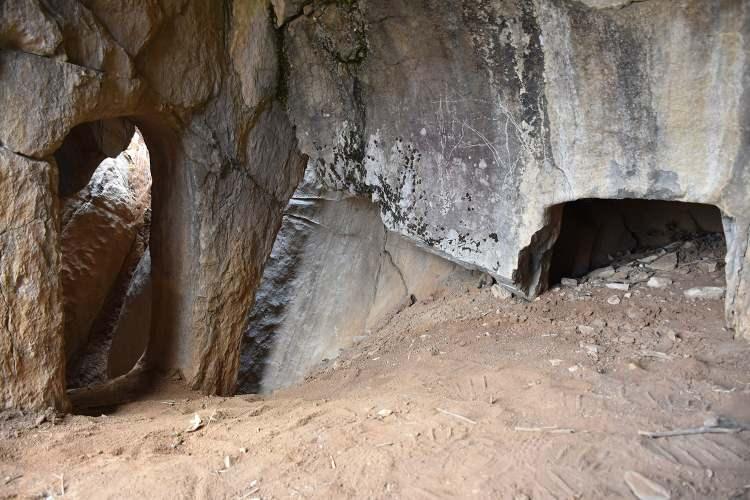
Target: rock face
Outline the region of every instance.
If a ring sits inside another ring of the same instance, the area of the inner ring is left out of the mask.
[[[140,133],[136,131],[126,149],[115,158],[103,161],[95,171],[87,186],[73,195],[63,198],[62,278],[66,323],[65,333],[67,357],[66,380],[69,389],[105,381],[107,374],[107,359],[112,337],[132,279],[138,265],[147,249],[150,230],[151,183],[150,161],[147,149]]]
[[[236,384],[241,340],[255,291],[285,208],[307,164],[321,193],[345,193],[375,201],[386,230],[463,266],[486,271],[519,295],[534,296],[546,287],[552,247],[560,230],[563,203],[584,198],[642,198],[712,204],[721,210],[727,242],[726,318],[738,335],[750,338],[749,172],[750,7],[747,2],[589,0],[427,1],[383,0],[250,0],[218,3],[210,0],[7,0],[0,5],[0,143],[3,160],[1,214],[3,309],[0,396],[5,406],[65,406],[58,189],[67,197],[88,183],[93,164],[117,146],[131,124],[142,131],[153,165],[151,253],[153,318],[147,355],[149,367],[180,372],[191,388],[230,394]]]
[[[59,223],[56,170],[53,162],[35,161],[0,148],[0,257],[0,315],[3,330],[0,336],[0,401],[1,407],[34,408],[57,405],[64,408],[65,397],[64,374],[62,294],[59,275],[60,257],[58,245]]]
[[[105,160],[95,171],[87,187],[74,195],[62,200],[62,232],[61,241],[62,263],[62,275],[65,321],[65,345],[68,362],[78,354],[87,341],[95,320],[101,313],[106,300],[116,281],[132,248],[138,232],[145,222],[145,215],[150,206],[151,179],[148,152],[140,134],[136,134],[128,148],[116,158]]]
[[[106,374],[110,379],[126,374],[136,363],[145,351],[149,341],[152,313],[151,309],[152,299],[151,264],[150,252],[146,251],[142,257],[132,277],[113,331],[107,358]]]
[[[578,2],[561,0],[442,2],[407,2],[399,0],[361,0],[357,2],[313,2],[306,14],[286,22],[284,36],[289,109],[302,149],[326,188],[366,195],[378,203],[386,227],[454,261],[489,272],[520,293],[531,297],[545,288],[551,248],[560,229],[561,203],[584,198],[640,198],[707,203],[721,208],[728,237],[727,318],[739,335],[750,335],[747,277],[738,273],[747,257],[749,140],[744,131],[750,120],[748,45],[750,11],[746,2]]]
[[[368,334],[414,300],[425,298],[442,286],[447,279],[471,281],[474,286],[478,280],[459,266],[422,250],[402,237],[386,230],[380,218],[377,206],[365,199],[320,192],[307,182],[296,193],[286,210],[283,223],[265,270],[243,344],[238,390],[245,393],[268,392],[302,380],[309,370],[322,360],[335,358],[340,352]],[[307,181],[315,180],[310,170]]]
[[[278,47],[267,0],[235,2],[221,9],[209,0],[190,1],[60,0],[44,1],[9,0],[3,3],[0,33],[0,141],[3,193],[1,205],[3,242],[2,269],[4,297],[0,392],[4,406],[28,407],[65,406],[59,215],[57,211],[57,170],[54,157],[75,127],[124,116],[141,130],[149,150],[154,174],[151,247],[154,313],[148,365],[165,371],[178,370],[191,387],[214,393],[232,393],[236,379],[240,339],[258,281],[286,205],[303,172],[305,160],[297,151],[293,130],[279,101]],[[89,169],[93,155],[83,149],[91,140],[76,140],[80,168]],[[72,180],[66,172],[81,173],[77,168],[64,168],[60,186],[80,186],[81,179]],[[74,167],[76,153],[65,149],[65,163]]]

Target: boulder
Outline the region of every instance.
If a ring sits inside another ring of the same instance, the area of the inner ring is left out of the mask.
[[[65,340],[66,354],[69,361],[79,354],[86,343],[93,325],[114,285],[134,242],[139,228],[143,226],[146,211],[150,206],[151,179],[148,152],[140,134],[135,134],[127,149],[114,159],[105,160],[95,171],[88,185],[80,192],[63,200],[61,248],[62,260],[62,278],[65,318]]]

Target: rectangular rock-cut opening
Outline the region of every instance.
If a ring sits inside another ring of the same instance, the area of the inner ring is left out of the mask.
[[[55,155],[59,173],[61,217],[61,256],[67,389],[74,389],[100,383],[125,373],[135,364],[145,349],[150,328],[150,265],[149,244],[151,209],[151,170],[149,153],[140,131],[123,118],[82,124],[74,128]]]
[[[725,282],[723,272],[726,253],[726,247],[720,210],[712,205],[683,202],[633,199],[582,199],[563,204],[559,235],[553,247],[548,277],[550,287],[566,279],[580,279],[593,272],[607,279],[632,283],[657,278],[651,282],[655,286],[663,277],[662,284],[669,281],[668,273],[705,273],[706,283],[723,287]]]

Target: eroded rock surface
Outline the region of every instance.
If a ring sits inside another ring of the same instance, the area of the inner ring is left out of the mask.
[[[59,274],[60,256],[57,241],[59,237],[59,217],[56,170],[53,163],[32,160],[0,147],[0,257],[0,323],[2,327],[0,338],[0,403],[3,408],[38,408],[48,406],[64,407],[65,403],[62,293]]]
[[[125,118],[143,132],[154,165],[151,252],[154,315],[148,353],[150,366],[180,373],[192,388],[230,394],[236,381],[241,333],[284,209],[307,163],[323,193],[349,193],[376,202],[384,228],[463,266],[486,271],[519,294],[533,296],[545,288],[550,255],[561,225],[560,203],[583,198],[643,198],[713,204],[721,209],[728,242],[726,308],[728,323],[741,336],[750,337],[748,170],[750,8],[746,2],[587,0],[434,1],[374,0],[339,1],[253,0],[232,2],[161,0],[6,0],[0,7],[0,143],[6,168],[2,181],[15,196],[2,198],[4,248],[5,296],[23,296],[19,290],[34,291],[33,315],[26,299],[6,299],[2,396],[5,405],[62,406],[62,331],[55,156],[84,180],[102,144],[87,124]],[[35,233],[14,234],[15,220],[27,220],[16,200],[40,200]],[[21,346],[50,360],[26,369],[17,363]],[[64,146],[76,132],[84,132],[72,154]],[[91,156],[79,149],[94,138]],[[76,148],[82,170],[75,170]]]
[[[76,194],[62,200],[62,230],[61,241],[62,263],[62,278],[65,319],[65,344],[68,361],[78,354],[84,346],[111,290],[112,290],[130,252],[140,228],[144,225],[146,212],[150,207],[151,178],[148,152],[140,134],[136,134],[128,148],[115,158],[106,160],[95,170],[88,186]]]
[[[151,264],[150,254],[147,250],[143,255],[131,279],[112,334],[107,357],[106,370],[107,377],[114,378],[125,374],[134,367],[136,363],[144,353],[148,344],[150,333],[152,311],[151,310],[152,299]]]
[[[716,204],[737,232],[727,230],[730,258],[738,262],[729,269],[740,269],[747,244],[747,207],[748,120],[748,5],[744,2],[586,2],[550,0],[495,2],[417,2],[361,0],[357,2],[312,2],[311,14],[297,17],[285,24],[289,108],[301,146],[320,179],[328,188],[367,195],[379,204],[385,226],[454,261],[490,272],[499,280],[531,297],[546,287],[544,269],[559,229],[560,216],[551,206],[582,198],[644,198]],[[745,279],[727,275],[730,282],[726,314],[740,335],[748,335]]]
[[[317,363],[324,359],[333,359],[344,349],[363,339],[402,309],[444,287],[448,280],[471,282],[474,287],[479,280],[457,265],[418,248],[411,242],[385,228],[379,216],[378,207],[366,199],[321,192],[309,183],[314,180],[314,172],[309,171],[307,183],[298,190],[286,210],[283,223],[265,270],[244,340],[238,388],[240,392],[268,392],[301,381]]]
[[[284,209],[304,170],[304,157],[297,153],[294,131],[277,99],[279,83],[277,38],[273,30],[268,0],[237,2],[228,11],[207,0],[192,1],[56,0],[41,2],[4,2],[0,35],[0,148],[16,164],[50,165],[47,178],[26,181],[13,170],[3,170],[3,180],[18,199],[47,199],[44,234],[28,236],[2,253],[3,268],[15,272],[20,263],[34,271],[23,274],[30,290],[43,295],[33,302],[35,314],[22,314],[30,303],[14,298],[9,302],[4,334],[2,399],[7,406],[65,406],[59,257],[56,171],[52,160],[74,127],[124,116],[142,131],[154,167],[151,247],[154,314],[148,361],[149,367],[179,372],[190,386],[209,392],[230,393],[234,388],[241,335],[260,275]],[[36,342],[35,352],[48,358],[29,369],[18,362],[23,342]],[[81,168],[90,168],[80,144],[91,144],[89,131],[64,158],[74,161],[78,150]],[[3,197],[3,212],[8,214],[8,229],[21,215],[11,196]],[[17,295],[23,288],[18,279],[9,279],[2,292]],[[96,304],[69,320],[87,324]],[[119,249],[98,250],[95,258],[113,259]],[[45,326],[13,329],[15,323],[34,320]],[[85,294],[74,302],[88,304],[91,297]]]

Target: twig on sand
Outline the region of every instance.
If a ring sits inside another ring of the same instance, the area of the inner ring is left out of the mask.
[[[651,438],[656,438],[680,436],[712,433],[723,434],[737,433],[747,429],[739,427],[717,427],[701,426],[701,427],[686,429],[679,429],[670,431],[654,432],[639,430],[637,434]]]
[[[704,434],[730,434],[750,430],[750,426],[736,421],[730,418],[722,417],[710,417],[704,421],[703,425],[699,427],[683,429],[677,429],[669,431],[652,432],[639,430],[638,433],[639,435],[651,438],[656,438],[680,436]]]
[[[3,483],[5,485],[9,484],[14,481],[24,476],[21,474],[17,474],[19,475],[5,477]]]
[[[64,474],[60,474],[58,475],[56,474],[55,476],[60,479],[60,485],[61,491],[60,495],[63,496],[65,496],[65,489],[64,478]]]
[[[458,419],[466,422],[473,425],[477,424],[477,422],[464,416],[439,408],[436,408],[437,411],[446,415],[451,416]]]
[[[555,426],[537,427],[524,427],[516,426],[513,430],[520,432],[539,432],[557,434],[571,434],[575,432],[575,429],[565,428],[559,428]]]
[[[249,498],[254,494],[258,492],[260,489],[259,487],[255,487],[240,497],[238,497],[238,500],[245,500]]]

